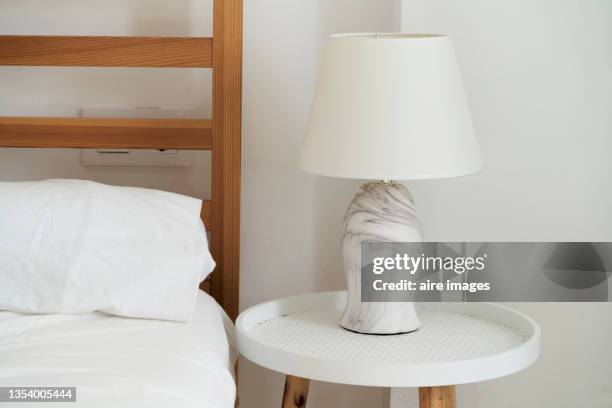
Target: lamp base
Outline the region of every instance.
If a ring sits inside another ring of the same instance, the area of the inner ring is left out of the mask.
[[[421,326],[413,302],[385,302],[361,303],[361,241],[390,242],[422,242],[421,226],[416,216],[415,205],[410,193],[403,185],[393,182],[372,182],[362,186],[362,191],[357,194],[348,209],[344,222],[344,233],[342,244],[345,272],[348,288],[348,298],[346,307],[339,324],[344,328],[357,333],[385,335],[409,333],[416,330]]]

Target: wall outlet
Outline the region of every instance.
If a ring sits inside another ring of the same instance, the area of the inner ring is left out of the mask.
[[[174,150],[158,150],[144,149],[138,150],[110,149],[82,149],[82,164],[86,166],[123,166],[146,167],[191,167],[194,152]],[[199,117],[194,109],[189,108],[161,107],[151,106],[149,107],[85,107],[81,109],[81,117],[150,118],[194,118]]]

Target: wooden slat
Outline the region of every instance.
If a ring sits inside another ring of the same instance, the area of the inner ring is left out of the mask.
[[[214,31],[213,132],[212,169],[212,238],[211,247],[213,256],[218,265],[213,275],[212,287],[213,295],[233,320],[237,317],[239,309],[240,191],[241,159],[242,56],[242,36],[243,0],[214,0]]]
[[[170,67],[193,68],[210,68],[213,64],[213,38],[197,37],[143,37],[91,36],[0,36],[0,65],[15,66],[88,66],[111,67]]]
[[[210,120],[198,119],[136,119],[114,118],[72,118],[50,117],[0,117],[0,146],[5,147],[91,148],[160,149],[210,150],[212,145],[212,124]]]
[[[201,213],[202,222],[203,221],[207,231],[211,231],[212,226],[211,223],[211,201],[206,199],[203,203]]]
[[[200,284],[200,289],[205,292],[209,294],[211,294],[211,280],[209,279],[207,279]]]

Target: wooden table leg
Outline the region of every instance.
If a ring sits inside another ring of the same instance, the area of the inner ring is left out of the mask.
[[[419,408],[456,408],[456,399],[455,386],[442,386],[438,387],[425,387],[419,388]]]
[[[306,404],[310,382],[310,380],[298,377],[287,375],[285,381],[282,408],[304,408]]]

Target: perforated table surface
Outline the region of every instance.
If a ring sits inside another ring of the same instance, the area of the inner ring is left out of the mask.
[[[398,387],[425,387],[476,382],[508,375],[528,367],[536,360],[539,353],[540,329],[532,319],[516,311],[499,305],[482,303],[460,303],[420,304],[416,306],[423,326],[415,333],[387,336],[362,335],[344,330],[337,324],[347,299],[345,292],[328,292],[293,297],[260,304],[243,312],[237,322],[239,352],[248,359],[267,368],[290,375],[316,380],[356,385]]]

